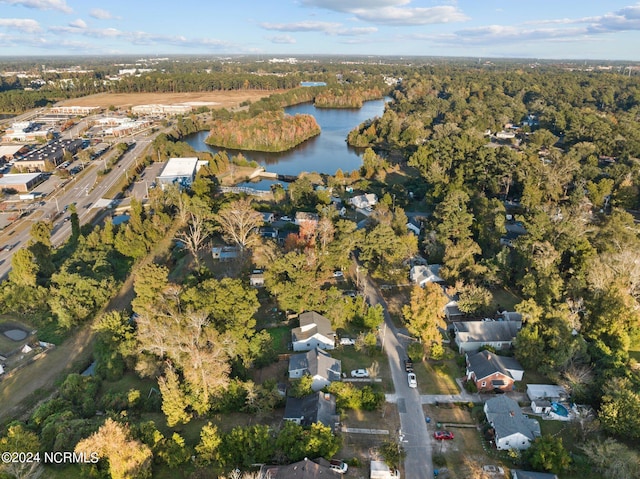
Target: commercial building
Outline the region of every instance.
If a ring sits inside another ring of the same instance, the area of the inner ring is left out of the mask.
[[[84,140],[78,139],[59,139],[51,142],[38,149],[31,151],[21,159],[14,162],[14,166],[21,171],[27,171],[31,172],[44,171],[53,167],[54,168],[63,163],[65,153],[68,152],[74,155],[81,147]]]
[[[10,174],[0,177],[0,190],[15,190],[22,193],[26,193],[33,189],[36,186],[44,181],[45,177],[40,173],[27,173],[23,174]]]
[[[85,116],[93,113],[101,109],[97,106],[84,106],[62,105],[58,105],[53,107],[49,110],[52,113],[77,116]]]
[[[198,157],[188,157],[186,158],[170,158],[161,173],[157,178],[157,182],[163,190],[168,186],[173,184],[178,185],[179,188],[185,188],[190,187],[195,178],[198,167]]]
[[[40,124],[27,121],[23,122],[18,122],[14,123],[7,129],[5,134],[2,138],[3,143],[18,142],[31,142],[45,140],[48,134],[53,133],[52,129],[48,127],[42,127]]]

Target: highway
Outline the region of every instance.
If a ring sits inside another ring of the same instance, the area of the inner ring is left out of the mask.
[[[44,199],[45,204],[33,210],[32,214],[21,219],[2,233],[4,244],[10,244],[13,249],[0,252],[0,278],[5,279],[11,267],[11,256],[18,250],[26,245],[30,236],[30,226],[33,221],[53,218],[52,245],[58,245],[67,240],[71,232],[71,223],[65,220],[70,214],[64,210],[69,204],[75,203],[81,226],[90,221],[96,214],[94,206],[138,159],[142,160],[142,155],[147,146],[152,142],[157,133],[151,136],[144,132],[132,137],[128,137],[122,141],[136,141],[135,145],[124,154],[118,163],[108,174],[100,176],[97,172],[104,170],[112,153],[110,152],[94,160],[82,171],[57,190]],[[83,125],[79,124],[64,134],[67,137],[78,134]],[[19,223],[26,224],[26,227],[21,227]]]

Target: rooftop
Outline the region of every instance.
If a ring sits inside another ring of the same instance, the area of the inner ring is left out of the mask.
[[[185,158],[170,158],[164,168],[160,176],[161,177],[171,177],[194,176],[198,162],[198,157],[187,157]]]

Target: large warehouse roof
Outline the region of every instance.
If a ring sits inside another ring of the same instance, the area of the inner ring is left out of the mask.
[[[189,157],[185,158],[170,158],[160,176],[169,178],[174,177],[178,177],[193,176],[195,173],[198,161],[198,157]]]
[[[0,187],[9,187],[14,185],[18,185],[25,184],[38,178],[42,173],[23,173],[21,174],[8,174],[0,177]]]

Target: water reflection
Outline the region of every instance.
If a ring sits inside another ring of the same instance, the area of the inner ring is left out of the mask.
[[[307,141],[293,149],[282,153],[270,153],[250,151],[225,150],[231,155],[243,154],[246,159],[255,161],[271,172],[286,175],[297,175],[303,171],[333,174],[339,169],[345,172],[351,171],[360,167],[362,163],[361,158],[362,150],[350,147],[346,142],[346,137],[351,130],[366,120],[381,116],[384,111],[385,100],[373,100],[365,103],[361,109],[317,109],[313,104],[308,103],[286,108],[285,112],[292,115],[299,114],[313,114],[321,128],[321,134]],[[197,151],[210,151],[214,154],[221,150],[207,145],[204,141],[209,134],[205,131],[186,136],[185,141]],[[261,181],[257,183],[250,183],[251,187],[267,190],[272,182]]]

